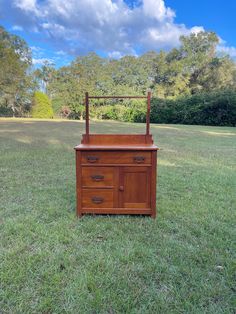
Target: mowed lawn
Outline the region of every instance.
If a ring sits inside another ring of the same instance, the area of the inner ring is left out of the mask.
[[[235,248],[236,146],[236,132],[235,128],[196,126],[164,125],[152,125],[151,129],[155,142],[161,149],[158,154],[157,220],[142,216],[86,216],[78,220],[75,215],[75,161],[73,147],[80,142],[80,137],[84,129],[84,123],[68,121],[45,121],[0,119],[0,183],[1,277],[0,313],[136,313],[235,313]],[[113,122],[92,122],[92,130],[101,133],[116,133],[141,132],[145,130],[145,125]]]

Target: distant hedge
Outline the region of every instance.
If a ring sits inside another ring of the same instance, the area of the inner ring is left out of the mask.
[[[215,92],[201,93],[185,97],[181,97],[174,100],[152,98],[151,105],[151,114],[150,118],[152,123],[182,124],[228,126],[236,126],[236,90],[222,90]],[[136,104],[129,103],[125,104],[119,104],[91,107],[91,117],[102,119],[109,119],[130,122],[145,122],[146,118],[146,103],[134,103]]]
[[[151,116],[150,118],[152,123],[160,123],[204,125],[227,126],[236,126],[236,90],[226,90],[214,92],[198,94],[191,96],[180,98],[176,100],[168,100],[153,98],[151,104]]]
[[[34,95],[33,100],[32,112],[31,113],[33,118],[53,118],[53,111],[52,107],[51,102],[47,95],[41,92],[37,91]]]

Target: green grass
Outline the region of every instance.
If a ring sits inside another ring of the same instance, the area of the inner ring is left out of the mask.
[[[73,147],[80,142],[80,137],[85,125],[81,122],[21,120],[1,119],[0,124],[0,178],[1,278],[0,313],[141,313],[233,313],[235,308],[234,298],[235,292],[234,262],[235,247],[233,242],[235,238],[236,150],[236,131],[232,128],[220,127],[165,125],[155,125],[151,127],[155,142],[161,149],[158,154],[158,179],[157,202],[158,215],[156,220],[147,217],[133,216],[85,216],[79,220],[75,217],[75,161]],[[145,126],[141,124],[132,124],[109,122],[94,122],[91,127],[97,132],[103,133],[110,132],[141,132]]]

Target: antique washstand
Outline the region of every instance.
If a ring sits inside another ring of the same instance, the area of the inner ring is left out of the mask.
[[[75,147],[76,157],[76,183],[77,205],[77,214],[80,218],[83,214],[89,213],[98,214],[144,214],[149,215],[154,218],[156,217],[156,200],[157,152],[158,148],[153,143],[152,136],[150,133],[150,108],[151,94],[149,91],[147,96],[89,96],[87,92],[85,95],[86,115],[86,133],[82,135],[82,139],[81,144]],[[89,127],[89,99],[100,99],[98,98],[117,99],[141,99],[143,98],[147,100],[146,128],[146,134],[90,134]]]

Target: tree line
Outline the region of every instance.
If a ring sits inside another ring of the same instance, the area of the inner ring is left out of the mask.
[[[130,56],[125,56],[117,60],[101,57],[94,53],[78,57],[68,65],[56,69],[53,64],[47,62],[37,70],[33,69],[31,51],[24,40],[7,32],[4,28],[0,27],[0,115],[27,116],[35,116],[35,107],[39,108],[42,99],[48,98],[47,104],[51,105],[55,116],[73,119],[84,119],[84,94],[86,90],[93,95],[146,95],[148,88],[153,92],[151,121],[155,123],[175,123],[221,125],[236,125],[236,63],[228,56],[217,53],[218,37],[214,32],[203,32],[180,37],[180,46],[167,52],[163,51],[150,51],[138,57]],[[100,100],[91,102],[91,114],[93,118],[141,122],[145,121],[145,103],[141,101],[120,100]],[[40,111],[47,115],[47,110]],[[50,117],[53,115],[49,107]]]

